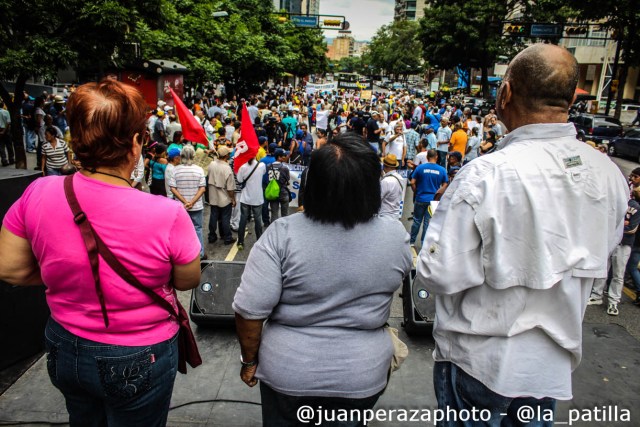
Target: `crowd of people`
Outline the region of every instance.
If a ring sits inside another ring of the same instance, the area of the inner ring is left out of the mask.
[[[578,79],[577,62],[568,52],[554,45],[533,45],[514,58],[499,89],[496,110],[481,118],[462,106],[459,99],[420,99],[406,92],[375,93],[365,100],[360,91],[309,93],[287,86],[269,87],[245,100],[202,95],[188,104],[208,141],[188,141],[172,107],[160,101],[151,113],[137,90],[112,80],[82,85],[68,99],[68,146],[53,127],[44,129],[42,171],[51,176],[34,182],[5,216],[0,241],[0,278],[14,284],[46,284],[51,316],[46,331],[48,376],[65,397],[71,425],[165,425],[178,355],[177,320],[109,268],[98,271],[97,252],[108,248],[139,281],[177,307],[176,291],[198,286],[200,261],[206,258],[205,242],[244,245],[244,232],[251,219],[257,236],[233,302],[241,351],[241,380],[251,387],[260,382],[264,426],[292,424],[301,404],[359,411],[372,408],[388,384],[393,346],[386,327],[393,295],[412,268],[411,245],[421,244],[415,281],[436,296],[434,387],[439,407],[448,410],[486,409],[495,424],[517,424],[520,407],[553,412],[557,400],[572,398],[571,373],[581,361],[581,324],[587,304],[602,304],[609,257],[614,268],[607,313],[617,316],[622,277],[630,259],[633,281],[640,277],[637,267],[640,251],[631,250],[640,220],[640,167],[631,175],[633,201],[621,172],[604,156],[576,140],[575,128],[566,121]],[[260,145],[256,156],[238,167],[234,163],[244,132],[255,132]],[[289,215],[291,164],[304,165],[298,202],[302,215]],[[414,193],[413,224],[409,234],[399,219],[405,176]],[[55,176],[71,161],[80,171],[65,178]],[[37,98],[32,114],[44,121],[43,98]],[[203,224],[205,201],[210,207],[209,230],[205,240]],[[77,228],[88,221],[96,246]],[[82,215],[75,215],[69,192],[82,204]],[[434,200],[443,213],[430,218]],[[136,189],[147,183],[151,196]],[[539,419],[531,425],[553,425]],[[144,211],[144,221],[131,221]],[[71,209],[59,208],[66,198]],[[313,247],[312,257],[300,256]]]

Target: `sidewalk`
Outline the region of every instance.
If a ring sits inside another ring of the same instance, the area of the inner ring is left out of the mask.
[[[239,380],[239,347],[233,330],[196,328],[195,332],[200,346],[204,364],[185,375],[177,375],[171,406],[186,405],[170,411],[168,426],[253,427],[261,425],[260,395],[258,387],[249,388]],[[640,426],[640,386],[637,380],[637,370],[640,363],[640,342],[628,334],[622,327],[615,325],[585,324],[583,328],[584,357],[582,363],[574,375],[574,399],[570,402],[559,402],[557,411],[556,426],[568,421],[568,409],[584,409],[612,405],[631,410],[631,422],[584,422],[573,425],[594,426]],[[401,337],[409,346],[410,354],[401,369],[393,375],[387,390],[376,405],[376,409],[435,409],[436,403],[432,382],[432,359],[433,341],[431,337],[407,337],[400,326],[401,319],[393,316],[389,323],[400,330]],[[63,397],[50,383],[46,370],[46,359],[42,357],[10,388],[0,398],[0,425],[10,422],[55,423],[65,423],[67,419]],[[413,425],[434,425],[430,423],[401,422],[396,421],[372,421],[369,425],[379,427],[389,427]],[[240,400],[248,403],[215,401],[217,400]]]

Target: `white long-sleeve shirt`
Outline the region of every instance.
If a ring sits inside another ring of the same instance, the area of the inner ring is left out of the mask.
[[[620,170],[606,156],[575,139],[575,130],[572,124],[538,124],[518,128],[503,139],[501,150],[477,159],[462,168],[446,192],[429,226],[417,266],[417,284],[436,295],[436,317],[433,334],[436,342],[435,361],[451,361],[495,392],[505,396],[551,397],[564,400],[572,398],[571,374],[581,361],[582,321],[594,279],[607,277],[607,258],[621,239],[628,196],[627,184]]]

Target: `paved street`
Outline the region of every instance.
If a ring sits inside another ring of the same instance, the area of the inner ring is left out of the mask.
[[[571,410],[618,404],[620,408],[636,408],[640,406],[640,388],[633,373],[640,362],[640,309],[629,304],[630,299],[626,291],[618,317],[607,316],[602,306],[588,307],[583,328],[584,360],[574,375],[574,399],[570,402],[558,402],[557,426],[568,419]],[[178,375],[174,390],[168,426],[254,427],[260,425],[260,397],[257,388],[249,389],[238,378],[239,364],[238,360],[239,348],[232,328],[194,327],[205,363],[185,376]],[[436,407],[432,384],[433,361],[431,355],[434,340],[429,336],[406,337],[400,325],[402,320],[402,300],[395,294],[390,323],[401,330],[401,337],[410,347],[410,355],[402,369],[394,375],[387,390],[378,403],[375,409],[423,409]],[[18,425],[10,420],[37,426],[42,422],[63,425],[67,419],[62,396],[50,383],[46,369],[46,359],[42,357],[7,390],[0,397],[0,425]],[[255,240],[251,222],[246,237],[245,250],[238,252],[234,246],[226,246],[219,242],[207,245],[207,255],[213,260],[245,261]],[[589,426],[621,426],[639,425],[640,413],[632,412],[632,423],[613,422],[605,423],[592,422],[575,424]],[[626,175],[637,163],[622,159],[612,159]],[[369,425],[383,427],[414,425],[397,421],[374,421]],[[405,211],[403,222],[408,231],[411,200],[409,191],[405,202],[408,207]],[[189,292],[182,292],[180,297],[186,307],[189,303]],[[208,225],[208,215],[205,215],[205,231]],[[432,425],[427,422],[416,425]]]

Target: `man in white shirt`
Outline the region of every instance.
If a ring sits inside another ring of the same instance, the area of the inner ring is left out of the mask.
[[[383,176],[380,183],[381,191],[381,206],[379,212],[379,216],[389,216],[395,219],[400,219],[400,213],[403,191],[402,178],[396,171],[399,166],[399,162],[394,154],[388,154],[383,159]]]
[[[383,154],[394,154],[396,158],[400,160],[401,165],[404,165],[404,159],[406,155],[407,148],[403,131],[402,125],[398,122],[394,127],[394,134],[388,137],[386,141],[383,142],[382,151]]]
[[[577,141],[575,127],[567,122],[568,110],[572,103],[579,73],[575,58],[563,48],[548,44],[535,44],[512,59],[497,98],[498,114],[511,133],[504,138],[501,150],[476,159],[461,169],[445,193],[430,224],[417,265],[416,285],[436,295],[434,386],[439,408],[459,413],[463,410],[490,411],[492,425],[523,425],[517,418],[520,408],[531,407],[534,418],[529,425],[553,425],[536,417],[553,415],[556,399],[568,400],[572,398],[571,376],[581,360],[582,322],[594,279],[607,277],[607,259],[620,240],[628,196],[626,181],[615,164],[590,147]]]
[[[449,143],[452,135],[452,131],[449,126],[449,119],[443,118],[436,134],[438,159],[437,163],[441,166],[446,168],[446,162],[449,149]]]
[[[202,227],[204,206],[202,198],[206,189],[206,181],[203,169],[199,166],[194,164],[195,154],[194,148],[187,144],[182,150],[180,155],[182,164],[176,166],[170,180],[169,185],[174,196],[178,200],[182,203],[190,216],[201,245],[200,255],[201,259],[207,259],[204,248]]]
[[[247,222],[251,211],[255,224],[256,241],[261,235],[263,230],[262,217],[262,207],[264,203],[264,194],[262,184],[263,176],[266,172],[266,167],[264,163],[251,159],[250,161],[242,165],[238,171],[237,176],[237,180],[243,187],[240,197],[241,215],[238,231],[238,241],[237,246],[239,250],[244,250],[244,236]]]
[[[316,128],[318,129],[325,130],[326,132],[328,125],[328,120],[330,111],[324,109],[324,104],[321,104],[320,107],[316,113]]]

